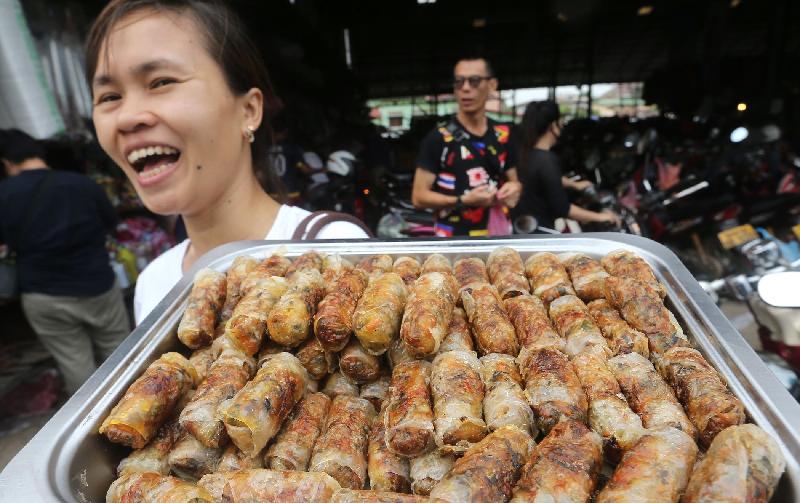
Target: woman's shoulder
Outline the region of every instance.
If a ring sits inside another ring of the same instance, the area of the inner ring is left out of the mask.
[[[301,223],[311,212],[297,207],[286,205],[282,205],[275,220],[271,229],[266,237],[269,240],[287,240],[292,239],[292,236],[297,228]],[[358,226],[352,223],[344,221],[334,221],[324,226],[316,236],[317,239],[355,239],[368,237],[364,231]]]

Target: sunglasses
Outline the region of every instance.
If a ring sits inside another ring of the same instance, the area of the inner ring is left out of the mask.
[[[459,76],[454,78],[453,83],[454,89],[461,89],[466,81],[471,88],[475,88],[479,87],[482,81],[494,78],[490,76],[473,76],[465,77]]]

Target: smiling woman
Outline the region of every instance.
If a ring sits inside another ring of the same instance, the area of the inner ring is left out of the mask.
[[[112,0],[97,18],[88,37],[86,78],[91,86],[94,104],[93,119],[101,146],[129,178],[146,206],[156,214],[182,214],[189,238],[154,261],[139,277],[133,306],[139,323],[199,257],[216,246],[243,239],[289,239],[308,212],[281,204],[267,194],[276,192],[279,183],[271,170],[266,153],[271,137],[267,113],[278,107],[264,64],[238,16],[217,0]],[[368,236],[359,226],[338,220],[322,228],[318,238],[362,238]],[[258,178],[266,179],[266,187],[260,186]]]

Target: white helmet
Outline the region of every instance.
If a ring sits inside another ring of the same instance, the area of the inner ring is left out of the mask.
[[[326,165],[326,171],[342,176],[347,176],[353,172],[356,159],[354,155],[348,151],[344,150],[340,150],[334,152],[329,155]]]

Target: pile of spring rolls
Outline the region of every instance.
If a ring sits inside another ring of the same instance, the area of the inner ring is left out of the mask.
[[[747,422],[743,405],[728,389],[724,379],[693,346],[664,302],[667,290],[644,259],[623,249],[598,258],[579,253],[536,253],[523,259],[515,249],[496,248],[485,260],[474,256],[369,256],[354,265],[339,256],[309,252],[292,260],[277,254],[265,259],[239,256],[225,274],[209,269],[199,271],[177,334],[189,357],[170,351],[155,361],[130,386],[98,430],[109,440],[135,449],[120,463],[107,502],[509,502],[769,502],[786,466],[779,446],[765,431]]]

